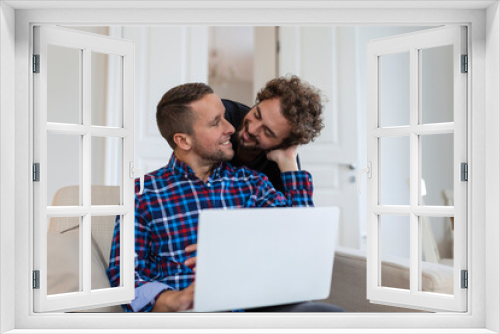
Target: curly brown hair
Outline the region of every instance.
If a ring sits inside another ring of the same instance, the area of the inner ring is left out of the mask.
[[[318,136],[324,127],[322,117],[322,113],[323,107],[319,90],[293,74],[292,76],[280,77],[270,80],[262,90],[257,94],[256,101],[258,103],[270,99],[278,97],[280,100],[281,112],[290,123],[292,127],[290,136],[284,140],[281,146],[286,147],[299,144],[306,144],[312,141]]]
[[[206,95],[215,93],[211,87],[203,83],[187,83],[175,87],[166,92],[158,104],[156,116],[158,128],[161,134],[167,141],[174,150],[176,145],[173,139],[175,133],[181,133],[192,134],[193,130],[192,126],[196,116],[190,107],[190,103],[200,100]]]

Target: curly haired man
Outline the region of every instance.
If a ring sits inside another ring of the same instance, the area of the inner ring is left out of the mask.
[[[281,179],[281,172],[300,169],[298,158],[282,160],[276,158],[277,151],[284,151],[284,156],[297,156],[297,146],[311,142],[318,136],[323,127],[322,118],[322,107],[320,92],[314,87],[305,82],[296,76],[289,76],[271,79],[262,90],[257,94],[256,105],[251,108],[239,103],[228,100],[222,100],[226,110],[225,117],[237,130],[231,138],[235,155],[230,162],[235,166],[244,166],[265,174],[277,190],[283,191],[284,187]]]

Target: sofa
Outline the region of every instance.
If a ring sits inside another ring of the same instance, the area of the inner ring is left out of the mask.
[[[366,298],[366,253],[360,250],[338,247],[335,254],[330,297],[322,301],[342,307],[346,312],[420,312],[420,311],[370,303]],[[79,255],[79,235],[78,220],[74,218],[51,217],[49,225],[48,234],[48,271],[47,276],[48,294],[54,294],[78,291],[79,283],[78,263]],[[92,289],[100,289],[110,287],[105,271],[108,265],[112,236],[114,228],[114,216],[92,218],[92,239],[91,255]],[[453,268],[441,264],[422,262],[422,286],[424,291],[443,293],[453,293]],[[388,258],[382,260],[382,285],[398,288],[409,289],[409,267],[407,259],[397,258]],[[119,187],[109,186],[92,186],[91,193],[94,205],[101,203],[108,205],[117,205],[119,198]],[[78,186],[70,186],[59,189],[53,199],[52,205],[78,205]],[[83,311],[87,312],[122,312],[120,305]]]

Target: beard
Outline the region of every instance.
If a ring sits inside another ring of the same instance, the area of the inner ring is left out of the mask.
[[[195,153],[202,159],[208,162],[212,163],[217,164],[223,161],[229,161],[233,158],[234,154],[234,150],[233,149],[225,151],[217,148],[212,151],[208,150],[201,145],[199,143],[195,138],[194,140],[192,148]]]
[[[244,120],[241,126],[237,132],[237,136],[238,146],[241,149],[248,151],[262,151],[261,147],[260,149],[260,144],[257,139],[251,136],[248,132],[247,126],[247,122]],[[243,137],[243,132],[246,132],[249,137],[255,142],[251,143],[247,143]]]

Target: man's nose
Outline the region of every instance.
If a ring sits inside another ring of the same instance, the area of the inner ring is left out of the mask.
[[[229,133],[231,135],[235,132],[235,128],[233,127],[231,123],[229,123],[225,118],[224,120],[226,124],[226,133]]]
[[[248,122],[247,125],[247,131],[250,136],[255,137],[259,134],[257,132],[258,130],[258,124],[257,126],[256,122]]]

